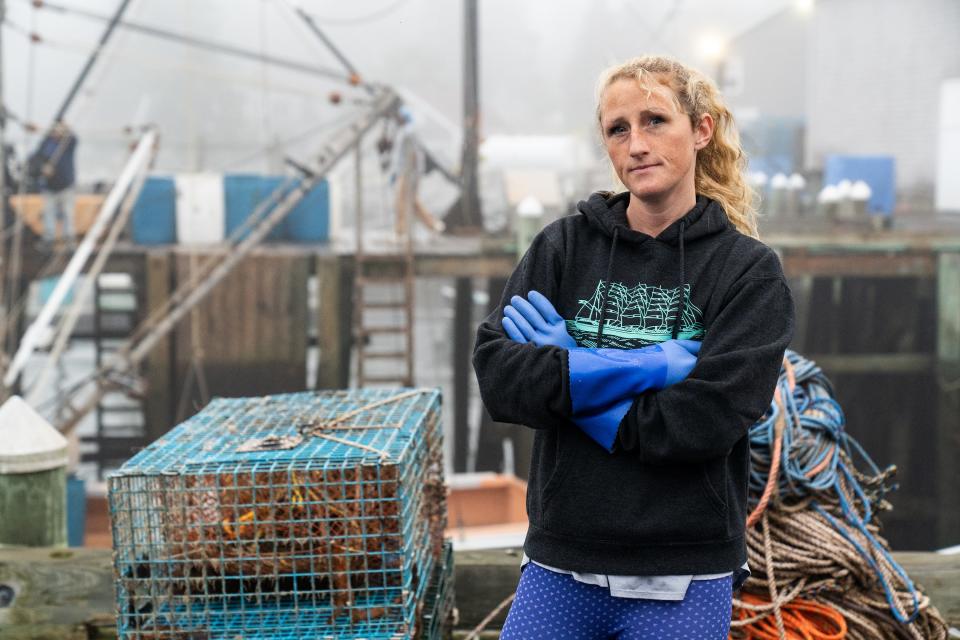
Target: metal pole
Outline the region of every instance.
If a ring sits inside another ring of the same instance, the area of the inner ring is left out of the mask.
[[[54,118],[54,122],[62,121],[82,85],[92,68],[99,55],[109,39],[127,8],[131,0],[122,0],[120,5],[110,20],[106,30],[101,37],[97,45],[91,53],[84,67],[81,71],[67,95],[59,110]]]
[[[4,57],[3,53],[2,30],[0,28],[0,222],[0,228],[6,233],[6,213],[8,204],[6,178],[6,170],[7,162],[5,137],[7,116],[4,93],[3,78]],[[3,288],[7,266],[6,259],[6,238],[0,238],[0,324],[5,326],[7,319],[7,310],[5,302]],[[6,6],[6,0],[0,0],[0,24],[5,20]],[[6,355],[1,345],[0,345],[0,354]],[[0,376],[3,372],[3,366],[0,362]]]
[[[473,229],[482,228],[477,174],[478,164],[479,131],[478,36],[478,0],[464,0],[464,85],[463,89],[464,129],[461,169],[461,183],[462,187],[459,211],[453,210],[448,217],[448,227],[457,227]]]
[[[364,367],[365,336],[360,333],[358,329],[363,326],[364,314],[363,302],[364,296],[362,286],[357,286],[357,276],[362,276],[364,272],[363,233],[362,170],[361,141],[358,136],[355,149],[355,171],[354,175],[355,189],[355,243],[356,250],[354,264],[354,285],[352,289],[352,302],[353,314],[351,330],[351,335],[356,348],[355,354],[357,375],[356,380],[357,386],[363,386],[365,372]],[[353,350],[348,347],[347,353],[353,355]],[[348,378],[350,369],[348,357]]]
[[[359,79],[360,75],[356,69],[342,53],[316,24],[312,17],[301,8],[297,7],[295,11],[308,27],[323,43],[331,52],[351,75],[351,79]],[[361,84],[368,94],[373,94],[373,87],[366,83]]]

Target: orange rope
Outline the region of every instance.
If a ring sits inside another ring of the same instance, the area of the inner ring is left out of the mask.
[[[779,410],[779,415],[775,425],[775,434],[770,469],[765,487],[758,504],[748,518],[746,525],[748,529],[754,526],[766,508],[776,486],[779,470],[786,410],[779,385],[775,389],[774,399]],[[789,388],[792,394],[796,384],[795,370],[793,366],[785,356],[783,362],[787,377]]]
[[[781,607],[786,634],[786,640],[843,640],[847,635],[847,624],[841,613],[827,605],[807,600],[796,599]],[[745,640],[781,640],[781,637],[769,615],[740,628],[741,637]],[[769,601],[756,595],[744,593],[741,598],[744,603],[761,606],[769,605]],[[753,614],[745,608],[739,608],[734,611],[735,620],[748,620]]]

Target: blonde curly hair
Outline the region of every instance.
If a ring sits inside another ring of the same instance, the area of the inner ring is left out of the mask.
[[[597,86],[596,115],[599,124],[601,99],[606,88],[620,79],[634,79],[651,90],[659,84],[671,88],[677,108],[687,114],[694,128],[704,114],[710,114],[715,124],[712,137],[706,146],[697,152],[695,171],[695,191],[716,201],[723,207],[729,219],[741,233],[758,238],[757,219],[758,196],[745,179],[746,159],[732,115],[715,84],[698,70],[691,68],[668,56],[645,54],[609,68],[602,73]]]

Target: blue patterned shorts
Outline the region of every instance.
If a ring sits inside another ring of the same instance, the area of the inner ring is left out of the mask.
[[[500,636],[501,640],[727,640],[732,612],[732,577],[692,581],[683,601],[666,601],[610,596],[609,588],[577,582],[572,575],[550,571],[531,562],[524,565],[515,598]]]

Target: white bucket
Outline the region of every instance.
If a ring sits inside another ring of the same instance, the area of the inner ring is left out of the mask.
[[[175,179],[176,189],[176,219],[177,239],[180,244],[193,245],[214,244],[223,242],[225,235],[225,205],[223,183],[223,175],[214,173],[191,173],[177,175]]]

